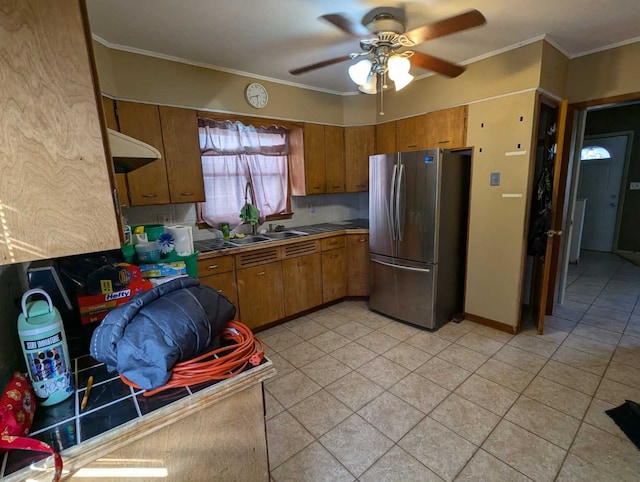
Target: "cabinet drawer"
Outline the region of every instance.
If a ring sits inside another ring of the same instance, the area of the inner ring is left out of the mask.
[[[209,275],[233,271],[234,267],[234,260],[232,256],[223,256],[212,258],[197,260],[199,278]]]
[[[227,297],[236,308],[237,312],[237,296],[236,289],[235,275],[232,271],[223,273],[200,277],[199,280],[201,284],[209,286],[217,291]],[[237,313],[235,319],[239,319]]]
[[[325,251],[333,249],[345,247],[345,235],[337,236],[326,238],[321,240],[322,251]]]

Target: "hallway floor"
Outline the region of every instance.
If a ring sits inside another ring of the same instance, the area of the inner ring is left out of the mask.
[[[586,252],[578,266],[571,266],[567,302],[547,318],[544,337],[529,329],[515,337],[468,321],[447,324],[435,334],[419,330],[369,311],[364,302],[344,302],[300,318],[259,334],[279,374],[266,383],[267,433],[271,474],[274,481],[478,481],[623,481],[640,480],[640,453],[604,412],[628,399],[640,402],[640,268],[613,255]]]

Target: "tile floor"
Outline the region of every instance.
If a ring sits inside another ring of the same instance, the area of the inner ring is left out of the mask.
[[[544,337],[529,328],[515,337],[468,321],[448,324],[435,333],[424,332],[368,311],[365,302],[343,302],[259,334],[278,370],[278,375],[266,383],[267,435],[273,481],[481,481],[623,481],[640,480],[640,453],[603,411],[630,399],[640,402],[640,268],[609,254],[585,253],[579,266],[572,266],[566,303],[547,319]]]

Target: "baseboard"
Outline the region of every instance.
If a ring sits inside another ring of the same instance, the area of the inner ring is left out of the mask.
[[[476,315],[468,313],[465,313],[465,319],[475,322],[479,324],[493,328],[511,334],[517,334],[517,327]]]

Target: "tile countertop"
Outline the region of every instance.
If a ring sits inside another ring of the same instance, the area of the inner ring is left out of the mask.
[[[30,435],[51,445],[63,455],[65,471],[80,467],[136,440],[154,431],[203,409],[219,400],[270,378],[276,372],[272,362],[266,358],[260,366],[248,368],[237,376],[223,381],[215,381],[182,388],[166,390],[150,397],[145,397],[142,390],[136,390],[124,384],[114,372],[107,372],[106,367],[89,356],[85,356],[73,360],[76,391],[65,401],[50,407],[37,407]],[[50,467],[44,462],[49,456],[45,453],[18,450],[14,450],[0,455],[0,477],[4,481],[38,479],[29,467],[32,463],[44,480],[51,480],[51,472],[38,471],[37,467]],[[80,412],[79,408],[89,376],[95,377],[86,410]]]

